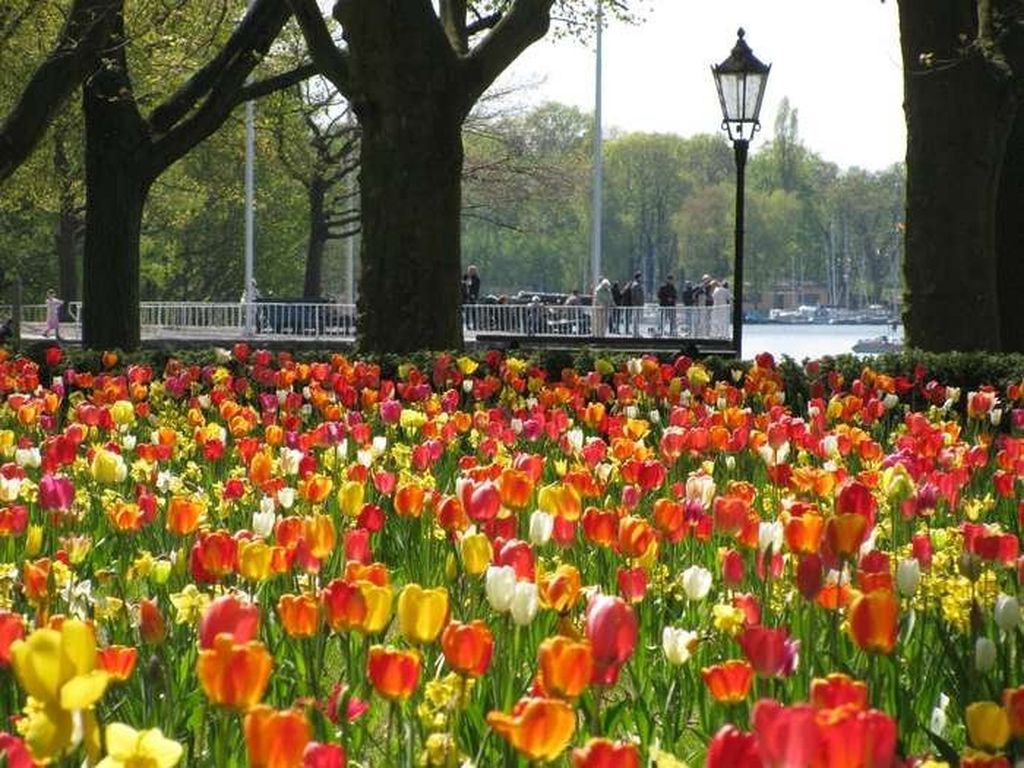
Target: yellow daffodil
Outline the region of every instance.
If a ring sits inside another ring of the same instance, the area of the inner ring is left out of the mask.
[[[33,759],[43,762],[56,758],[68,749],[77,745],[77,737],[84,737],[88,751],[94,751],[98,745],[98,726],[90,708],[104,695],[109,679],[108,673],[96,669],[96,641],[92,628],[84,622],[70,619],[65,621],[59,631],[47,628],[35,630],[27,639],[15,642],[11,648],[11,660],[17,681],[28,696],[24,719],[18,724]],[[80,722],[82,730],[75,728]]]
[[[158,728],[138,731],[122,723],[112,723],[105,728],[105,738],[108,755],[98,764],[97,768],[133,768],[138,765],[148,768],[171,768],[179,763],[183,752],[181,744],[165,737]]]

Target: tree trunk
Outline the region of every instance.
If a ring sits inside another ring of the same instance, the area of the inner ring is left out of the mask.
[[[460,118],[429,102],[414,110],[363,116],[360,179],[362,215],[362,269],[359,298],[361,345],[376,351],[406,352],[421,349],[452,349],[462,346],[460,314],[460,231],[462,150]]]
[[[958,35],[971,28],[973,2],[961,0],[899,0],[907,130],[907,191],[905,279],[907,292],[906,331],[910,345],[931,351],[965,350],[1000,350],[1001,340],[995,237],[997,198],[1001,163],[1012,120],[1010,84],[998,80],[983,60],[974,55],[957,60]],[[932,51],[938,60],[954,62],[923,69],[918,57]]]
[[[83,297],[82,342],[88,348],[134,350],[140,345],[139,293],[140,252],[139,245],[143,209],[151,181],[143,161],[147,140],[141,119],[132,99],[123,53],[110,54],[120,59],[106,64],[83,87],[83,103],[86,132],[86,232],[83,259]],[[119,18],[112,42],[123,38],[123,20]]]
[[[325,184],[322,176],[317,175],[312,178],[308,192],[310,219],[310,228],[306,258],[303,297],[307,299],[316,299],[322,296],[323,263],[326,244],[329,237],[329,228],[325,208]]]
[[[1024,217],[1021,213],[1024,209],[1024,111],[1018,102],[1018,107],[1002,165],[997,212],[997,253],[998,265],[997,278],[1002,348],[1003,352],[1024,352],[1024,313],[1019,305],[1024,294]]]

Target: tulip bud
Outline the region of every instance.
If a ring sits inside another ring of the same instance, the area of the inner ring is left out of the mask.
[[[554,520],[553,516],[540,510],[535,510],[530,517],[529,534],[530,543],[536,546],[541,546],[547,543],[550,539],[552,535],[554,526]]]
[[[905,597],[909,597],[915,594],[920,581],[920,563],[915,558],[909,558],[900,561],[897,566],[896,575],[896,582],[897,588],[900,594]]]
[[[694,601],[699,601],[704,599],[709,592],[712,582],[712,576],[711,572],[700,566],[693,565],[686,569],[682,574],[682,587],[688,599]]]
[[[494,610],[503,613],[510,610],[516,587],[516,574],[512,566],[489,566],[486,571],[485,582],[485,590],[488,601]]]
[[[995,621],[998,627],[1004,632],[1010,632],[1017,627],[1021,620],[1019,600],[1015,597],[1004,594],[1000,594],[996,600],[994,612]]]
[[[524,626],[531,623],[538,610],[538,590],[536,584],[529,582],[517,582],[514,587],[510,608],[512,618],[517,626]]]
[[[991,670],[995,665],[997,658],[997,650],[994,642],[986,637],[979,637],[976,642],[975,649],[975,667],[978,672],[985,673]]]

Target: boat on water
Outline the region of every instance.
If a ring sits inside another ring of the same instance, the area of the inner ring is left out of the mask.
[[[868,338],[858,340],[852,347],[853,352],[860,354],[876,354],[901,352],[903,349],[903,345],[899,340],[891,339],[885,335]]]

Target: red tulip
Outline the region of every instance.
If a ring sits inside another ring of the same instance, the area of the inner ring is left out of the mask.
[[[635,649],[638,631],[636,614],[631,606],[617,596],[599,595],[590,600],[586,614],[586,634],[591,643],[595,665],[592,683],[599,685],[613,685],[617,680],[620,668],[632,655]]]
[[[817,709],[833,709],[841,707],[847,707],[857,710],[863,710],[867,708],[868,696],[868,689],[867,684],[861,681],[857,681],[842,673],[833,673],[822,679],[816,679],[811,682],[810,696],[811,704]]]
[[[761,626],[750,626],[745,629],[738,639],[746,657],[758,675],[765,677],[785,677],[791,675],[795,670],[800,641],[790,638],[788,630],[781,628],[768,628]]]
[[[347,757],[343,746],[336,744],[326,744],[315,742],[308,742],[302,757],[302,768],[345,768]]]
[[[582,748],[574,749],[572,753],[572,768],[640,768],[640,759],[636,745],[632,743],[614,742],[608,739],[595,737],[590,739]]]
[[[25,637],[25,627],[23,618],[18,614],[0,610],[0,668],[10,667],[11,661],[10,649],[12,644]]]
[[[199,626],[199,642],[201,648],[212,648],[217,635],[223,633],[230,635],[235,643],[243,644],[255,638],[258,631],[260,614],[258,605],[243,602],[233,595],[225,595],[211,602],[202,616]]]
[[[757,737],[752,734],[744,733],[732,725],[724,725],[710,741],[704,768],[762,768],[763,764],[758,752]]]
[[[766,768],[792,768],[812,765],[819,751],[821,738],[816,722],[817,710],[806,704],[784,707],[774,700],[762,699],[755,704],[752,714],[753,732],[757,735],[758,751]]]

